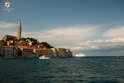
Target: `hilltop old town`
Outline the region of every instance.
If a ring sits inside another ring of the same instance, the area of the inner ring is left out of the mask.
[[[17,36],[8,35],[4,35],[4,36],[0,41],[0,57],[3,58],[38,58],[42,56],[53,58],[64,57],[72,57],[72,53],[69,49],[63,48],[56,48],[52,46],[46,42],[40,42],[36,39],[35,38],[31,38],[27,37],[28,38],[21,37],[22,29],[21,22],[19,18],[18,23],[17,32]]]

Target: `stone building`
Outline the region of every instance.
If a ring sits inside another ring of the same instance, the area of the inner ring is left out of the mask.
[[[3,57],[3,48],[4,47],[0,46],[0,57]]]
[[[3,46],[3,57],[6,58],[15,58],[18,54],[17,50],[18,51],[14,46]]]
[[[48,57],[53,57],[54,55],[54,54],[53,50],[49,49],[41,48],[36,48],[38,49],[34,49],[34,52],[37,58],[38,57],[45,55]]]
[[[35,58],[35,54],[33,52],[33,48],[26,46],[20,46],[19,49],[21,50],[21,54],[18,55],[20,55],[24,58]]]

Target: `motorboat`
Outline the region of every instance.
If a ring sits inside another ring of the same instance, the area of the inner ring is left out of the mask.
[[[41,56],[40,55],[39,59],[50,59],[50,57],[48,57],[45,55]]]

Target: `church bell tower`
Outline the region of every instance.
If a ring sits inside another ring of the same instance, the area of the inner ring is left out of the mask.
[[[17,38],[18,40],[21,39],[21,32],[22,28],[21,24],[21,20],[19,18],[18,22],[17,33]]]

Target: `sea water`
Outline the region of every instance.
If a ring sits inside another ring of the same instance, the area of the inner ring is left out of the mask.
[[[40,59],[0,59],[0,83],[124,83],[124,57],[86,57],[81,58],[81,57],[79,58],[62,58],[44,59],[46,60]]]

